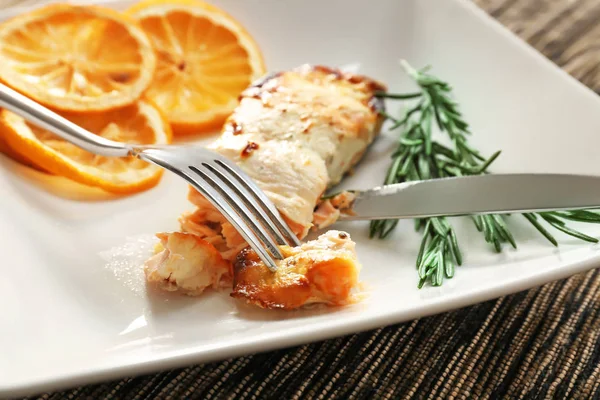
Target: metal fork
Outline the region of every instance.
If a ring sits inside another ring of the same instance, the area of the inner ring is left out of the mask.
[[[0,106],[22,117],[28,121],[57,135],[67,141],[89,152],[103,156],[116,157],[134,156],[157,165],[182,177],[204,196],[234,227],[243,237],[269,269],[275,271],[277,267],[275,259],[284,259],[278,245],[299,245],[300,242],[283,219],[274,205],[257,185],[235,164],[223,156],[199,146],[151,146],[122,143],[106,139],[88,131],[4,85],[0,84]]]

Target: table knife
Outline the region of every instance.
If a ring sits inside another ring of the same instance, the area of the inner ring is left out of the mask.
[[[594,208],[600,207],[600,176],[557,174],[495,174],[486,175],[450,178],[445,178],[388,185],[362,191],[352,191],[356,196],[349,213],[344,213],[340,220],[362,220],[395,219],[466,215],[470,214],[515,213]]]

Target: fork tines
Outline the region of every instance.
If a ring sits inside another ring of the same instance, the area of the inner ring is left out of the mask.
[[[296,245],[299,241],[282,219],[270,201],[265,201],[266,197],[244,173],[233,168],[222,160],[216,160],[212,163],[203,162],[196,166],[188,166],[209,186],[203,185],[196,188],[219,209],[219,205],[224,208],[221,212],[227,217],[232,216],[234,221],[230,221],[254,249],[269,268],[273,270],[277,268],[276,264],[269,254],[278,259],[285,258],[277,245]],[[256,251],[259,246],[261,251]]]
[[[209,201],[233,226],[249,244],[268,268],[274,271],[277,267],[275,260],[285,258],[278,246],[283,245],[297,246],[300,242],[283,219],[273,204],[256,184],[237,165],[225,158],[209,150],[190,146],[172,146],[168,149],[145,149],[140,153],[140,157],[157,164],[177,174],[185,179]]]

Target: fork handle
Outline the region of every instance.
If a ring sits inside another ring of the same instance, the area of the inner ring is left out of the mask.
[[[135,151],[131,146],[104,138],[88,131],[62,117],[56,113],[0,83],[0,107],[4,108],[20,116],[31,123],[39,127],[47,130],[57,135],[63,139],[85,150],[99,155],[108,156],[123,157],[131,154]]]

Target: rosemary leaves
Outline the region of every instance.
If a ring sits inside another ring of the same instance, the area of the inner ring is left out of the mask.
[[[499,155],[500,151],[486,158],[469,144],[468,137],[471,133],[457,103],[453,98],[451,85],[428,73],[428,68],[416,70],[403,60],[402,66],[419,87],[419,92],[403,94],[379,93],[378,96],[389,100],[411,102],[401,119],[383,112],[382,115],[392,122],[391,130],[402,129],[396,150],[393,155],[384,183],[389,184],[410,181],[483,174],[487,173],[490,166]],[[434,286],[442,285],[444,278],[453,278],[456,265],[462,265],[462,256],[457,237],[448,219],[443,216],[416,220],[415,228],[423,234],[416,264],[419,277],[419,288],[428,283]],[[556,246],[557,242],[545,225],[582,240],[592,242],[599,240],[567,226],[568,221],[600,223],[600,213],[586,210],[579,211],[530,213],[522,214],[543,236]],[[518,248],[504,215],[478,215],[470,217],[486,242],[490,243],[496,251],[500,252],[505,244]],[[371,222],[370,237],[386,238],[398,224],[398,220],[380,220]],[[446,146],[433,139],[434,125],[443,134],[447,135],[451,144]]]

